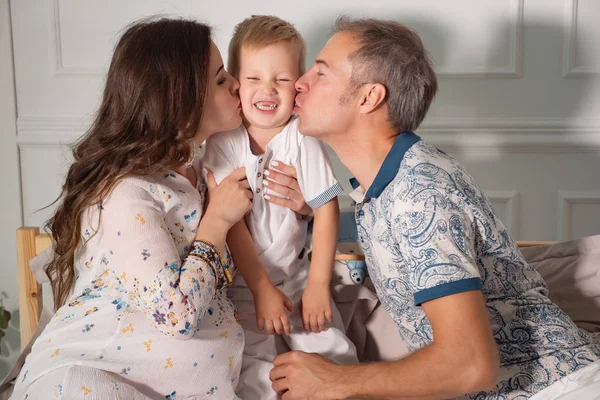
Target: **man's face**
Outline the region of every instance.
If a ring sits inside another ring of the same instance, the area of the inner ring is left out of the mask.
[[[359,44],[348,32],[341,32],[335,34],[317,56],[314,65],[296,83],[296,89],[299,93],[296,97],[296,106],[294,110],[300,117],[300,132],[305,135],[321,138],[332,135],[343,134],[352,126],[357,114],[354,98],[348,99],[347,89],[349,88],[352,71],[352,66],[348,58],[351,53],[359,48]],[[344,95],[346,101],[341,101]]]

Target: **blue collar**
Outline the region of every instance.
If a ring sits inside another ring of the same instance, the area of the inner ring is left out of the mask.
[[[371,198],[380,196],[383,191],[396,176],[402,161],[406,152],[410,147],[421,139],[420,137],[412,132],[407,131],[399,134],[396,138],[393,145],[385,159],[372,184],[366,193],[364,198]],[[350,183],[355,190],[360,184],[355,178],[351,178]]]

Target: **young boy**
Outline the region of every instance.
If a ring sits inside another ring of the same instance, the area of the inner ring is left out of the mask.
[[[239,91],[244,121],[237,130],[214,135],[207,143],[203,166],[212,170],[218,183],[235,169],[244,166],[254,195],[252,212],[232,229],[228,236],[228,243],[241,276],[237,276],[228,292],[239,311],[245,333],[246,343],[238,392],[243,399],[274,399],[278,397],[271,387],[269,374],[274,356],[285,348],[321,353],[341,364],[357,363],[356,350],[344,333],[339,313],[332,301],[329,288],[335,251],[339,213],[337,196],[342,190],[333,173],[327,154],[318,140],[301,135],[298,130],[298,118],[293,114],[296,91],[294,83],[304,71],[306,48],[305,42],[295,28],[287,22],[273,16],[252,16],[236,26],[229,50],[228,70],[241,82]],[[289,209],[269,203],[264,197],[277,195],[268,190],[270,184],[268,166],[281,162],[296,167],[299,185],[308,205],[314,210],[313,251],[310,266],[305,251],[308,221]],[[332,325],[326,329],[326,320]]]

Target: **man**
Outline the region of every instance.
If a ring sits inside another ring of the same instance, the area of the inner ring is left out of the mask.
[[[436,77],[430,61],[418,35],[402,25],[389,21],[339,19],[333,36],[318,56],[313,67],[297,82],[297,112],[301,117],[300,131],[328,143],[355,177],[353,197],[356,201],[356,222],[372,280],[382,304],[393,318],[412,353],[401,360],[352,366],[339,366],[316,354],[290,352],[277,357],[271,375],[272,385],[285,399],[392,398],[436,399],[463,396],[474,399],[552,399],[564,392],[565,380],[600,379],[600,347],[547,298],[547,287],[537,272],[526,263],[482,192],[473,179],[456,160],[426,143],[413,133],[424,119],[437,89]]]

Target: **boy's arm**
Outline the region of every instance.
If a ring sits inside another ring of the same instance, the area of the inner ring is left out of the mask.
[[[261,264],[255,249],[253,240],[243,218],[229,230],[227,237],[227,242],[238,271],[243,277],[248,287],[253,294],[259,291],[260,287],[271,284],[270,280],[264,268]]]
[[[311,265],[309,275],[309,283],[325,284],[329,286],[331,278],[335,256],[338,235],[339,219],[340,215],[337,197],[331,200],[322,206],[314,210],[313,235],[312,241],[313,245]]]
[[[290,334],[290,324],[285,309],[291,312],[292,306],[291,300],[272,284],[265,269],[259,259],[250,233],[243,218],[228,231],[227,242],[237,269],[244,279],[254,298],[258,328],[262,330],[266,327],[268,333]]]
[[[326,329],[326,320],[333,323],[333,316],[331,308],[330,284],[334,261],[338,235],[339,217],[339,205],[336,197],[314,210],[314,215],[312,257],[307,284],[302,297],[302,314],[305,330],[319,332]]]
[[[343,192],[343,188],[335,177],[331,163],[323,144],[314,138],[298,134],[299,142],[298,158],[294,164],[297,172],[298,185],[302,192],[308,206],[314,210],[313,233],[313,248],[311,265],[307,285],[302,296],[302,316],[305,330],[319,332],[326,329],[326,321],[333,322],[331,306],[330,284],[338,235],[339,215],[338,195]]]

